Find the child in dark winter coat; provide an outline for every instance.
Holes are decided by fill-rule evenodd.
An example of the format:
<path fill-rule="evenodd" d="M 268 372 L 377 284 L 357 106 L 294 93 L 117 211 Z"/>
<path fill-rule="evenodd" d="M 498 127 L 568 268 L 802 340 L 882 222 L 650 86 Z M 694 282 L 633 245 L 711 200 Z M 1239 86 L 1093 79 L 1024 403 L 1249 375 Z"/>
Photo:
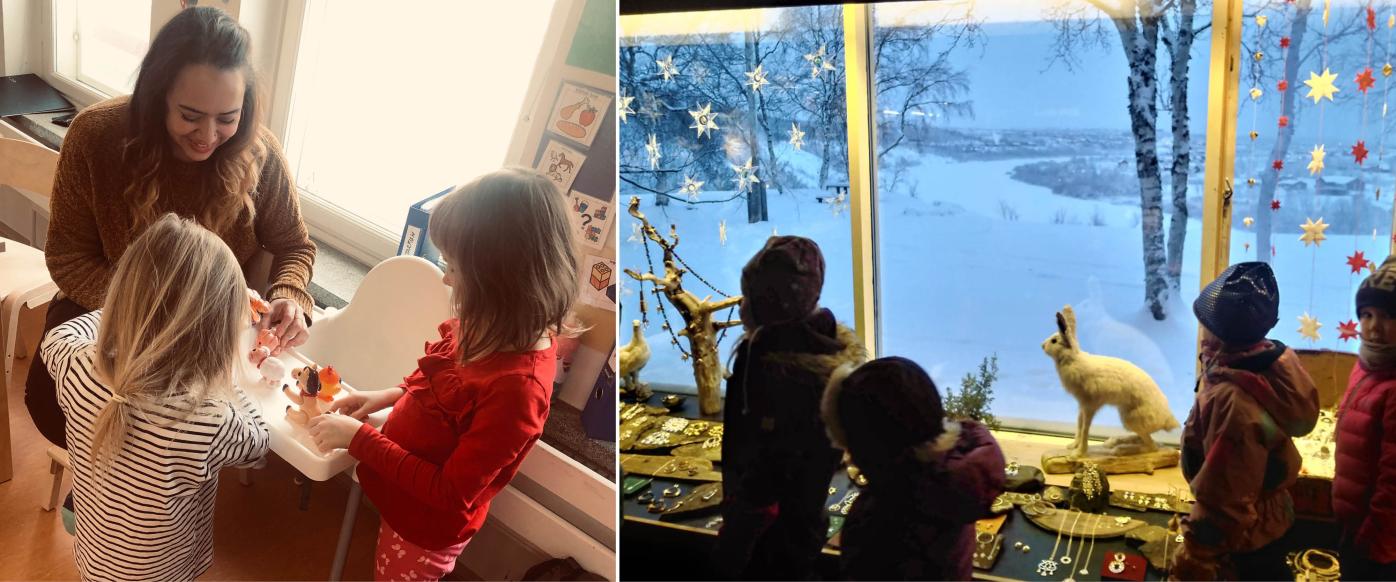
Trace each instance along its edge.
<path fill-rule="evenodd" d="M 1334 513 L 1343 531 L 1342 572 L 1344 580 L 1396 580 L 1396 257 L 1388 257 L 1376 271 L 1362 283 L 1355 299 L 1361 326 L 1359 358 L 1350 375 L 1347 391 L 1341 399 L 1336 429 L 1335 476 L 1332 490 Z"/>
<path fill-rule="evenodd" d="M 857 580 L 971 580 L 975 520 L 989 516 L 989 506 L 1005 489 L 1004 456 L 986 427 L 974 421 L 945 420 L 940 395 L 931 378 L 914 362 L 897 356 L 874 360 L 855 369 L 844 367 L 832 377 L 823 402 L 823 416 L 836 445 L 845 448 L 869 481 L 853 505 L 843 531 L 841 550 L 845 577 Z"/>
<path fill-rule="evenodd" d="M 1291 438 L 1308 434 L 1318 421 L 1318 390 L 1291 348 L 1264 336 L 1278 322 L 1278 286 L 1269 265 L 1255 261 L 1232 265 L 1204 290 L 1192 306 L 1203 331 L 1202 354 L 1203 372 L 1194 404 L 1183 431 L 1182 469 L 1196 499 L 1193 511 L 1185 522 L 1183 547 L 1172 564 L 1172 577 L 1185 580 L 1246 579 L 1282 579 L 1293 576 L 1284 567 L 1284 554 L 1273 544 L 1290 529 L 1295 515 L 1289 489 L 1296 480 L 1302 462 Z"/>
<path fill-rule="evenodd" d="M 831 446 L 819 414 L 819 403 L 831 372 L 843 363 L 860 364 L 865 354 L 851 330 L 836 323 L 832 312 L 818 306 L 824 273 L 824 260 L 816 243 L 799 236 L 772 237 L 743 269 L 741 318 L 746 331 L 735 351 L 735 361 L 726 391 L 722 453 L 724 502 L 717 550 L 719 563 L 728 577 L 748 579 L 808 579 L 816 576 L 816 560 L 826 541 L 827 521 L 824 509 L 830 479 L 840 464 L 841 454 Z"/>

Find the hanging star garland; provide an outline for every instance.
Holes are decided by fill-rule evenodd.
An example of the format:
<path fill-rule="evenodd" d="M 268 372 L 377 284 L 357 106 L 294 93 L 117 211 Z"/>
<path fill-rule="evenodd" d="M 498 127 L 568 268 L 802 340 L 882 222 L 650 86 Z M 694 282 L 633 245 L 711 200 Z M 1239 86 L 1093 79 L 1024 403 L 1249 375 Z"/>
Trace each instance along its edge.
<path fill-rule="evenodd" d="M 635 100 L 633 96 L 622 95 L 617 102 L 617 114 L 621 123 L 627 122 L 627 117 L 630 115 L 635 115 L 635 111 L 631 107 L 631 103 Z"/>
<path fill-rule="evenodd" d="M 1272 163 L 1272 168 L 1277 171 L 1282 171 L 1284 167 L 1284 163 L 1283 160 L 1274 160 Z"/>
<path fill-rule="evenodd" d="M 1277 211 L 1281 208 L 1281 204 L 1279 200 L 1275 199 L 1271 201 L 1271 207 L 1272 211 Z"/>
<path fill-rule="evenodd" d="M 710 131 L 715 133 L 716 130 L 720 129 L 715 122 L 716 114 L 711 112 L 711 101 L 699 109 L 688 111 L 693 118 L 694 124 L 689 127 L 697 130 L 697 137 L 701 138 Z"/>
<path fill-rule="evenodd" d="M 1286 49 L 1290 47 L 1291 41 L 1290 37 L 1285 36 L 1280 38 L 1279 44 L 1282 49 Z"/>
<path fill-rule="evenodd" d="M 1249 134 L 1249 138 L 1253 141 L 1257 139 L 1259 136 L 1259 132 L 1254 130 L 1252 130 Z"/>
<path fill-rule="evenodd" d="M 1339 91 L 1334 84 L 1334 82 L 1338 76 L 1325 67 L 1324 71 L 1321 75 L 1310 72 L 1310 78 L 1303 83 L 1309 87 L 1309 91 L 1306 97 L 1312 99 L 1316 105 L 1324 97 L 1333 102 L 1333 95 Z"/>
<path fill-rule="evenodd" d="M 1256 62 L 1260 62 L 1263 61 L 1265 55 L 1264 55 L 1263 51 L 1258 51 L 1254 53 L 1253 57 Z"/>
<path fill-rule="evenodd" d="M 1390 28 L 1396 27 L 1396 14 L 1391 14 L 1393 15 L 1389 15 L 1387 22 L 1387 26 L 1390 30 Z"/>
<path fill-rule="evenodd" d="M 1352 273 L 1360 273 L 1362 269 L 1366 267 L 1368 259 L 1364 257 L 1363 251 L 1356 251 L 1354 255 L 1347 257 L 1346 264 L 1348 264 L 1352 270 Z"/>
<path fill-rule="evenodd" d="M 1246 252 L 1250 252 L 1249 251 L 1251 245 L 1249 242 L 1245 242 L 1244 244 L 1243 242 L 1243 247 Z"/>
<path fill-rule="evenodd" d="M 1253 187 L 1257 185 L 1257 180 L 1253 177 L 1247 179 L 1247 183 L 1249 187 Z"/>
<path fill-rule="evenodd" d="M 1372 69 L 1367 67 L 1355 77 L 1355 82 L 1357 85 L 1359 91 L 1365 94 L 1375 83 Z"/>
<path fill-rule="evenodd" d="M 1268 21 L 1268 17 L 1263 14 L 1255 16 L 1255 22 L 1258 27 L 1263 28 L 1265 27 Z"/>
<path fill-rule="evenodd" d="M 1311 152 L 1311 162 L 1306 166 L 1312 176 L 1323 170 L 1326 153 L 1322 144 L 1315 146 Z"/>
<path fill-rule="evenodd" d="M 753 92 L 759 92 L 762 87 L 769 83 L 766 77 L 763 69 L 764 65 L 758 65 L 754 71 L 744 73 L 749 80 L 744 84 L 752 89 Z"/>
<path fill-rule="evenodd" d="M 1327 239 L 1324 232 L 1329 225 L 1323 222 L 1321 217 L 1316 222 L 1310 217 L 1304 225 L 1300 225 L 1305 234 L 1301 235 L 1300 239 L 1306 247 L 1312 244 L 1316 246 L 1321 246 L 1321 242 Z"/>
<path fill-rule="evenodd" d="M 631 224 L 632 230 L 631 235 L 627 238 L 627 242 L 634 243 L 638 243 L 642 242 L 642 230 L 639 222 L 635 222 Z"/>
<path fill-rule="evenodd" d="M 659 161 L 662 156 L 660 149 L 660 145 L 657 141 L 657 137 L 655 134 L 651 133 L 645 147 L 652 170 L 658 168 Z"/>
<path fill-rule="evenodd" d="M 1325 28 L 1328 26 L 1330 13 L 1331 4 L 1331 0 L 1324 0 L 1324 6 L 1322 14 L 1322 21 Z"/>
<path fill-rule="evenodd" d="M 746 192 L 752 184 L 761 182 L 756 175 L 756 167 L 753 166 L 753 160 L 749 158 L 743 166 L 730 165 L 731 169 L 737 174 L 737 188 L 738 192 Z"/>
<path fill-rule="evenodd" d="M 1376 28 L 1376 20 L 1375 13 L 1374 9 L 1370 6 L 1366 7 L 1366 23 L 1369 31 L 1374 31 Z"/>
<path fill-rule="evenodd" d="M 1348 320 L 1347 322 L 1342 322 L 1338 324 L 1339 339 L 1345 341 L 1356 338 L 1359 335 L 1356 322 L 1352 320 Z"/>
<path fill-rule="evenodd" d="M 671 54 L 662 59 L 657 61 L 656 62 L 659 67 L 659 72 L 665 81 L 669 81 L 674 76 L 678 75 L 678 71 L 673 62 L 673 55 Z"/>
<path fill-rule="evenodd" d="M 1278 126 L 1282 128 L 1288 126 L 1289 118 L 1286 116 L 1280 116 L 1278 119 Z"/>
<path fill-rule="evenodd" d="M 1315 318 L 1306 313 L 1299 317 L 1300 325 L 1298 331 L 1301 336 L 1315 342 L 1321 339 L 1318 333 L 1318 329 L 1323 325 Z"/>
<path fill-rule="evenodd" d="M 1263 92 L 1259 87 L 1254 87 L 1248 92 L 1252 100 L 1259 100 L 1263 96 Z"/>
<path fill-rule="evenodd" d="M 834 71 L 835 69 L 826 56 L 826 45 L 821 45 L 816 52 L 803 55 L 805 60 L 810 64 L 812 72 L 811 78 L 817 78 L 823 71 Z"/>
<path fill-rule="evenodd" d="M 1362 165 L 1369 152 L 1365 147 L 1364 141 L 1360 140 L 1351 148 L 1351 153 L 1353 156 L 1356 163 Z"/>
<path fill-rule="evenodd" d="M 1384 77 L 1390 77 L 1393 71 L 1393 66 L 1389 63 L 1384 64 L 1382 69 L 1382 73 Z"/>
<path fill-rule="evenodd" d="M 727 227 L 725 219 L 721 219 L 719 225 L 719 237 L 720 245 L 725 246 L 727 238 Z"/>
<path fill-rule="evenodd" d="M 1246 228 L 1252 227 L 1254 220 L 1252 217 L 1248 216 L 1243 218 L 1243 223 Z"/>
<path fill-rule="evenodd" d="M 701 186 L 706 182 L 694 180 L 690 175 L 685 175 L 684 180 L 684 184 L 681 188 L 681 192 L 687 195 L 691 202 L 698 202 L 698 195 L 701 190 Z"/>
<path fill-rule="evenodd" d="M 805 132 L 801 130 L 796 123 L 792 122 L 791 129 L 789 133 L 789 144 L 797 150 L 801 150 L 804 143 Z"/>
<path fill-rule="evenodd" d="M 1288 81 L 1283 79 L 1277 82 L 1277 91 L 1283 92 L 1287 90 L 1288 86 Z"/>

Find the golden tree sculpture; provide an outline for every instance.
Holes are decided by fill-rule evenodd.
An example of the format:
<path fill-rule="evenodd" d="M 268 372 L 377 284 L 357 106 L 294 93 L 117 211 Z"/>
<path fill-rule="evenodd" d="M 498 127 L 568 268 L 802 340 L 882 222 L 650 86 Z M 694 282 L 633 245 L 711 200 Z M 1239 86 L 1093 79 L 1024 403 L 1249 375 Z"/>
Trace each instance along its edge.
<path fill-rule="evenodd" d="M 719 390 L 723 377 L 723 366 L 718 354 L 719 330 L 741 325 L 740 320 L 715 321 L 713 316 L 717 312 L 737 306 L 742 302 L 741 296 L 730 296 L 717 301 L 711 301 L 711 294 L 701 299 L 683 288 L 683 277 L 692 271 L 678 266 L 684 262 L 674 251 L 680 240 L 672 224 L 668 238 L 661 236 L 639 209 L 639 197 L 631 197 L 628 208 L 629 214 L 641 221 L 641 235 L 661 246 L 663 253 L 663 277 L 652 272 L 640 273 L 630 269 L 623 269 L 626 274 L 637 281 L 653 283 L 656 294 L 663 295 L 683 319 L 684 327 L 675 335 L 671 328 L 671 343 L 678 345 L 677 335 L 687 338 L 690 347 L 686 353 L 680 345 L 681 357 L 686 360 L 691 358 L 699 396 L 700 410 L 703 415 L 714 415 L 721 411 Z M 692 273 L 702 281 L 702 277 Z"/>

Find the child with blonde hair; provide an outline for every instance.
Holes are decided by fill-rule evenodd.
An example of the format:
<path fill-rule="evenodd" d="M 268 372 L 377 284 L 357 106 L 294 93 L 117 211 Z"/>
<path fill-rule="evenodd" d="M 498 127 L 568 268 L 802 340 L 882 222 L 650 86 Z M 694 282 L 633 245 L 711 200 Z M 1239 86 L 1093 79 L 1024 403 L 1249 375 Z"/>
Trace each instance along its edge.
<path fill-rule="evenodd" d="M 241 334 L 250 320 L 246 285 L 236 257 L 217 236 L 188 220 L 168 214 L 160 218 L 126 250 L 116 268 L 102 309 L 71 320 L 49 331 L 42 344 L 43 360 L 58 383 L 58 400 L 64 414 L 72 466 L 76 529 L 75 555 L 80 576 L 86 580 L 192 580 L 204 572 L 212 562 L 214 499 L 221 467 L 251 463 L 266 455 L 269 434 L 258 410 L 234 383 Z"/>
<path fill-rule="evenodd" d="M 340 398 L 331 408 L 348 414 L 325 414 L 310 420 L 310 433 L 322 449 L 345 448 L 360 462 L 356 471 L 365 492 L 383 517 L 374 558 L 376 580 L 435 580 L 450 572 L 463 548 L 484 522 L 492 498 L 510 481 L 542 432 L 549 410 L 554 375 L 556 339 L 579 331 L 566 322 L 579 289 L 576 258 L 564 200 L 547 178 L 529 169 L 501 169 L 469 182 L 444 197 L 433 212 L 428 227 L 429 236 L 449 265 L 443 281 L 451 287 L 454 317 L 438 326 L 442 340 L 429 344 L 417 367 L 399 387 Z M 381 430 L 361 422 L 366 415 L 389 406 L 394 407 Z"/>

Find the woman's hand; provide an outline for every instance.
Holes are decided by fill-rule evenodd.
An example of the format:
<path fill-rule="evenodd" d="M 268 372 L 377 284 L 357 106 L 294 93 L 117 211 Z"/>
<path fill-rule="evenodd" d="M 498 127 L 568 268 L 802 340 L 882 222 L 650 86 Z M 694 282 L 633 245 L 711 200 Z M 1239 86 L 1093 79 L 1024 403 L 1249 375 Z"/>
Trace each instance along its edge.
<path fill-rule="evenodd" d="M 310 419 L 307 425 L 311 436 L 318 447 L 325 453 L 337 449 L 349 447 L 355 435 L 363 424 L 361 421 L 345 415 L 326 412 Z"/>
<path fill-rule="evenodd" d="M 261 319 L 258 325 L 259 329 L 266 329 L 270 327 L 280 341 L 279 346 L 272 352 L 272 356 L 278 356 L 284 348 L 293 347 L 303 344 L 309 339 L 308 330 L 305 323 L 304 311 L 297 302 L 289 299 L 281 298 L 272 301 L 270 305 L 271 309 L 270 313 Z"/>
<path fill-rule="evenodd" d="M 358 420 L 362 420 L 373 413 L 393 405 L 405 392 L 401 387 L 394 387 L 376 391 L 358 391 L 335 400 L 329 410 L 347 415 Z"/>

